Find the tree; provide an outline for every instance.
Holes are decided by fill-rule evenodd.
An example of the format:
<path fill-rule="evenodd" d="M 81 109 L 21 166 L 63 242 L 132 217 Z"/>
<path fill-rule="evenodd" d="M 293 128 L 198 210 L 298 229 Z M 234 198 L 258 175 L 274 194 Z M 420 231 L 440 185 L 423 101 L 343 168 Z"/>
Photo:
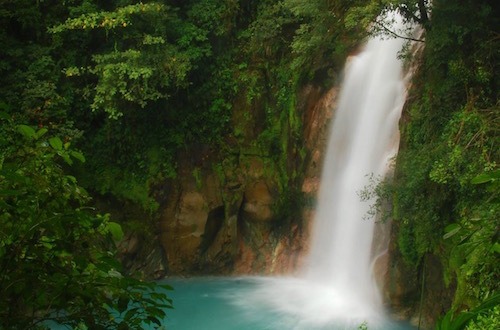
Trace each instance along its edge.
<path fill-rule="evenodd" d="M 152 283 L 140 282 L 124 275 L 115 257 L 114 241 L 120 240 L 123 234 L 119 225 L 110 221 L 108 216 L 96 214 L 89 204 L 89 197 L 83 188 L 78 185 L 75 177 L 66 174 L 63 168 L 77 161 L 81 162 L 85 160 L 81 153 L 71 149 L 70 142 L 65 142 L 56 136 L 50 136 L 46 128 L 35 130 L 32 126 L 14 124 L 10 116 L 3 112 L 0 115 L 0 132 L 3 138 L 0 143 L 0 267 L 0 329 L 46 328 L 48 320 L 82 329 L 142 329 L 143 323 L 160 325 L 165 315 L 165 308 L 172 308 L 171 301 Z"/>

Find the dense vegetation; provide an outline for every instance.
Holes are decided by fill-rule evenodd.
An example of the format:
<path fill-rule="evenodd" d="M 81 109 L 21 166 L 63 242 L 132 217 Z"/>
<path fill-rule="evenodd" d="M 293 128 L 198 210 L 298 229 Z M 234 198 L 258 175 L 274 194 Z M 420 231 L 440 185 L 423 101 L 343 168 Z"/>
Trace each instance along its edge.
<path fill-rule="evenodd" d="M 425 262 L 426 255 L 431 253 L 439 256 L 445 266 L 445 281 L 451 287 L 457 285 L 451 310 L 458 311 L 476 306 L 482 301 L 495 296 L 498 305 L 499 259 L 500 210 L 499 205 L 499 114 L 498 92 L 499 8 L 488 1 L 454 1 L 442 0 L 433 2 L 432 16 L 425 33 L 425 49 L 418 74 L 414 79 L 415 86 L 410 95 L 409 106 L 404 116 L 403 147 L 398 157 L 397 174 L 394 186 L 394 217 L 399 223 L 399 247 L 406 261 L 412 265 L 421 267 Z M 498 327 L 498 306 L 490 312 L 490 325 L 483 324 L 484 329 Z"/>
<path fill-rule="evenodd" d="M 396 7 L 406 18 L 425 28 L 425 51 L 406 116 L 395 184 L 390 189 L 394 197 L 394 217 L 399 225 L 399 246 L 406 262 L 421 267 L 427 253 L 438 254 L 446 264 L 446 279 L 458 283 L 453 310 L 472 308 L 498 291 L 498 81 L 498 6 L 486 0 L 435 0 L 432 11 L 425 0 L 308 0 L 214 0 L 166 1 L 98 0 L 44 1 L 10 0 L 0 2 L 0 77 L 1 124 L 0 177 L 0 278 L 3 300 L 0 304 L 0 323 L 7 328 L 28 328 L 48 318 L 92 328 L 118 326 L 140 327 L 141 322 L 161 320 L 160 306 L 170 304 L 164 295 L 157 305 L 141 296 L 153 287 L 122 276 L 114 257 L 114 239 L 120 239 L 120 226 L 94 209 L 86 191 L 133 202 L 151 214 L 159 207 L 151 192 L 153 186 L 177 175 L 176 155 L 191 145 L 205 146 L 222 158 L 253 147 L 258 153 L 272 157 L 283 190 L 296 175 L 288 173 L 285 160 L 290 148 L 300 149 L 301 123 L 296 111 L 298 91 L 307 82 L 330 85 L 348 53 L 356 47 L 378 15 Z M 128 303 L 146 313 L 128 314 L 128 318 L 109 318 L 110 306 L 121 312 Z M 499 307 L 477 322 L 493 322 Z M 379 21 L 372 25 L 387 33 L 386 27 Z M 283 192 L 290 200 L 298 197 L 292 192 Z M 147 302 L 144 306 L 135 305 L 138 300 Z M 249 124 L 256 130 L 248 134 Z M 237 111 L 246 115 L 234 118 Z"/>
<path fill-rule="evenodd" d="M 263 1 L 205 0 L 157 2 L 78 0 L 72 2 L 11 0 L 0 3 L 1 85 L 0 89 L 2 145 L 0 160 L 1 243 L 0 250 L 2 297 L 0 323 L 3 328 L 43 327 L 47 319 L 83 328 L 140 328 L 142 323 L 159 322 L 170 303 L 166 296 L 150 293 L 153 287 L 124 276 L 115 258 L 115 241 L 122 237 L 120 226 L 95 209 L 86 191 L 136 203 L 146 212 L 154 213 L 158 206 L 151 194 L 151 187 L 177 174 L 176 153 L 190 145 L 203 145 L 224 155 L 237 153 L 245 141 L 245 122 L 258 119 L 256 142 L 251 143 L 259 153 L 272 155 L 284 190 L 288 178 L 283 160 L 290 143 L 300 138 L 300 123 L 295 112 L 295 94 L 301 80 L 311 80 L 318 69 L 331 65 L 332 53 L 341 59 L 357 41 L 349 36 L 365 29 L 361 27 L 345 28 L 342 20 L 347 9 L 343 2 Z M 236 126 L 231 122 L 236 104 L 257 113 L 248 113 Z"/>
<path fill-rule="evenodd" d="M 376 193 L 390 200 L 392 208 L 387 215 L 395 221 L 397 248 L 405 263 L 414 270 L 421 292 L 416 304 L 420 310 L 433 295 L 426 296 L 424 291 L 428 257 L 434 255 L 442 261 L 444 282 L 451 294 L 451 309 L 437 324 L 438 329 L 491 329 L 499 327 L 500 297 L 498 293 L 500 250 L 499 168 L 499 132 L 500 126 L 498 92 L 499 6 L 487 1 L 457 1 L 441 0 L 432 2 L 432 7 L 424 7 L 426 1 L 374 2 L 362 9 L 385 13 L 396 5 L 403 16 L 424 28 L 422 37 L 408 38 L 418 42 L 425 41 L 425 47 L 421 57 L 412 59 L 418 61 L 418 69 L 413 79 L 402 121 L 402 144 L 396 162 L 396 172 L 394 180 L 379 186 Z M 374 22 L 375 31 L 395 36 L 399 33 L 389 30 L 381 18 Z"/>
<path fill-rule="evenodd" d="M 85 160 L 80 152 L 72 150 L 69 142 L 64 143 L 59 137 L 53 136 L 44 128 L 36 130 L 26 125 L 15 125 L 7 114 L 3 111 L 1 133 L 3 138 L 0 144 L 2 148 L 0 174 L 0 204 L 2 211 L 0 215 L 0 291 L 2 298 L 0 305 L 0 329 L 26 329 L 46 326 L 48 320 L 82 329 L 134 328 L 141 329 L 143 324 L 159 324 L 165 314 L 164 309 L 172 306 L 165 294 L 157 292 L 154 285 L 123 276 L 120 265 L 114 257 L 114 241 L 120 240 L 123 235 L 120 225 L 109 220 L 109 215 L 96 215 L 88 205 L 89 199 L 85 190 L 77 184 L 76 178 L 63 172 L 62 165 Z"/>

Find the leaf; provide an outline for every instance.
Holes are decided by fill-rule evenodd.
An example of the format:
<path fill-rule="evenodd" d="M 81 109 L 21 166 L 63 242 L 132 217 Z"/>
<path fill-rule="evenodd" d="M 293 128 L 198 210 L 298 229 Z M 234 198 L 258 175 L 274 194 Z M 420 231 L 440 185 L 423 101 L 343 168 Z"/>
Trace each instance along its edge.
<path fill-rule="evenodd" d="M 81 162 L 83 163 L 85 162 L 85 158 L 83 154 L 77 151 L 72 151 L 71 150 L 70 155 L 73 157 L 77 159 Z"/>
<path fill-rule="evenodd" d="M 476 313 L 480 313 L 490 309 L 500 304 L 500 293 L 496 293 L 491 296 L 485 300 L 478 306 L 471 311 L 471 312 Z"/>
<path fill-rule="evenodd" d="M 49 250 L 53 250 L 51 249 L 56 245 L 52 244 L 55 242 L 53 240 L 46 236 L 43 236 L 40 238 L 40 242 L 42 246 Z"/>
<path fill-rule="evenodd" d="M 471 181 L 472 184 L 480 184 L 488 182 L 492 180 L 492 177 L 486 173 L 483 173 L 473 178 Z"/>
<path fill-rule="evenodd" d="M 58 153 L 68 165 L 72 165 L 73 163 L 73 162 L 68 154 L 64 152 L 60 152 L 62 153 Z"/>
<path fill-rule="evenodd" d="M 72 256 L 73 255 L 69 252 L 65 250 L 63 250 L 56 253 L 56 255 L 60 258 L 67 258 Z"/>
<path fill-rule="evenodd" d="M 124 234 L 122 229 L 120 225 L 118 223 L 114 222 L 108 222 L 107 227 L 112 236 L 115 241 L 119 241 L 123 238 Z"/>
<path fill-rule="evenodd" d="M 135 315 L 135 314 L 139 312 L 139 308 L 135 307 L 136 308 L 129 309 L 126 313 L 124 317 L 124 321 L 128 321 L 132 319 Z"/>
<path fill-rule="evenodd" d="M 461 312 L 457 317 L 453 319 L 450 325 L 450 329 L 459 330 L 464 329 L 466 325 L 469 321 L 477 316 L 477 313 L 467 312 Z"/>
<path fill-rule="evenodd" d="M 147 319 L 153 323 L 154 323 L 159 326 L 161 326 L 161 324 L 160 320 L 156 317 L 152 316 L 148 316 L 148 318 Z"/>
<path fill-rule="evenodd" d="M 38 130 L 35 135 L 35 139 L 39 139 L 42 136 L 48 132 L 48 129 L 44 128 L 42 128 Z"/>
<path fill-rule="evenodd" d="M 158 286 L 166 290 L 173 290 L 175 289 L 171 286 L 167 284 L 162 284 L 158 285 Z"/>
<path fill-rule="evenodd" d="M 26 125 L 18 125 L 18 130 L 21 134 L 27 138 L 32 139 L 34 138 L 36 134 L 35 130 L 31 127 Z"/>
<path fill-rule="evenodd" d="M 456 223 L 454 223 L 445 227 L 444 232 L 445 230 L 445 235 L 443 235 L 443 239 L 447 239 L 453 236 L 458 232 L 459 232 L 461 228 L 462 228 L 460 224 Z"/>
<path fill-rule="evenodd" d="M 58 151 L 61 151 L 63 147 L 63 144 L 60 138 L 58 137 L 53 137 L 49 139 L 49 143 L 51 146 L 53 148 Z"/>
<path fill-rule="evenodd" d="M 118 271 L 114 269 L 112 269 L 107 272 L 107 275 L 112 278 L 121 278 L 119 279 L 123 278 L 123 275 Z"/>
<path fill-rule="evenodd" d="M 441 330 L 450 329 L 450 323 L 452 315 L 452 311 L 450 309 L 444 316 L 444 317 L 437 321 L 435 330 Z"/>
<path fill-rule="evenodd" d="M 473 178 L 471 181 L 472 184 L 481 184 L 493 181 L 500 178 L 500 170 L 496 170 L 494 171 L 482 173 Z"/>

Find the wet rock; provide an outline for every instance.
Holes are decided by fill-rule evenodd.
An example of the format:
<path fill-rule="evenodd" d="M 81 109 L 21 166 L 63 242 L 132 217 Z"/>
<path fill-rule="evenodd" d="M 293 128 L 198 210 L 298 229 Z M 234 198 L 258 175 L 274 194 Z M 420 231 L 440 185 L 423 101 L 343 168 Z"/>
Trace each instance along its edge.
<path fill-rule="evenodd" d="M 258 181 L 248 185 L 245 190 L 243 203 L 242 216 L 242 220 L 251 222 L 256 221 L 269 221 L 273 218 L 272 206 L 275 199 L 272 196 L 268 186 L 265 181 Z"/>
<path fill-rule="evenodd" d="M 302 115 L 305 153 L 299 157 L 298 146 L 289 146 L 289 158 L 286 167 L 295 181 L 289 183 L 297 186 L 307 202 L 305 210 L 293 215 L 294 221 L 278 217 L 277 205 L 284 196 L 280 196 L 276 174 L 272 164 L 273 158 L 268 155 L 261 155 L 239 144 L 246 143 L 257 137 L 261 128 L 259 124 L 263 117 L 248 118 L 242 113 L 234 115 L 235 125 L 240 128 L 239 134 L 227 140 L 230 146 L 239 146 L 239 152 L 225 159 L 220 159 L 220 154 L 201 146 L 192 146 L 179 155 L 178 160 L 180 171 L 177 178 L 169 181 L 157 193 L 161 205 L 159 223 L 161 244 L 164 250 L 170 274 L 223 274 L 236 273 L 257 274 L 290 272 L 297 266 L 307 241 L 306 237 L 315 205 L 315 200 L 319 187 L 319 180 L 328 125 L 337 93 L 336 89 L 325 91 L 317 87 L 309 86 L 303 90 L 298 106 Z"/>

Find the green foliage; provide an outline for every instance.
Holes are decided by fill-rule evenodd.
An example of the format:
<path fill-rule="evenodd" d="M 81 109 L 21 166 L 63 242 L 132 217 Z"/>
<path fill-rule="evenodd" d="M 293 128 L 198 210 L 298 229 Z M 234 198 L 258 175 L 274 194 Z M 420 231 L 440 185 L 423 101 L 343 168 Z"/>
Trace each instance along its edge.
<path fill-rule="evenodd" d="M 414 152 L 404 151 L 398 160 L 408 175 L 398 175 L 398 180 L 404 180 L 406 186 L 398 186 L 402 181 L 396 181 L 396 215 L 401 222 L 399 241 L 401 250 L 407 260 L 416 264 L 424 253 L 438 250 L 438 246 L 443 244 L 440 233 L 444 233 L 443 238 L 454 243 L 448 247 L 449 268 L 457 275 L 456 307 L 461 304 L 474 305 L 476 300 L 497 289 L 497 281 L 495 267 L 498 257 L 491 248 L 498 242 L 496 220 L 499 216 L 498 191 L 495 187 L 496 163 L 492 160 L 499 158 L 490 147 L 494 140 L 491 122 L 485 120 L 479 111 L 469 112 L 458 111 L 445 128 L 442 138 Z M 481 181 L 489 182 L 493 182 L 489 188 L 477 186 Z M 431 145 L 439 145 L 434 151 Z M 421 163 L 419 157 L 425 157 Z"/>
<path fill-rule="evenodd" d="M 425 28 L 426 50 L 408 105 L 394 183 L 377 185 L 375 194 L 392 197 L 393 217 L 398 224 L 398 245 L 406 261 L 417 267 L 426 253 L 439 254 L 446 263 L 446 281 L 458 283 L 453 309 L 472 308 L 498 291 L 498 157 L 498 9 L 489 1 L 434 0 L 431 8 L 427 0 L 312 0 L 252 1 L 216 0 L 170 1 L 166 2 L 119 0 L 35 1 L 13 0 L 0 2 L 0 74 L 2 78 L 0 97 L 13 107 L 0 104 L 3 110 L 0 168 L 0 192 L 2 228 L 1 281 L 11 281 L 11 274 L 43 274 L 3 287 L 2 320 L 12 316 L 12 322 L 36 322 L 52 317 L 76 326 L 82 322 L 95 329 L 93 322 L 125 323 L 139 328 L 144 310 L 157 321 L 162 313 L 136 291 L 124 290 L 129 280 L 116 275 L 120 268 L 110 259 L 110 245 L 124 235 L 120 227 L 105 216 L 97 216 L 87 208 L 88 196 L 75 179 L 93 193 L 107 194 L 139 205 L 151 215 L 159 208 L 152 189 L 177 174 L 176 158 L 179 151 L 191 144 L 207 147 L 220 157 L 220 162 L 233 168 L 247 150 L 267 160 L 266 169 L 274 179 L 282 198 L 275 207 L 283 225 L 301 203 L 300 187 L 301 165 L 305 156 L 301 139 L 301 117 L 297 93 L 305 83 L 331 86 L 347 55 L 366 36 L 368 27 L 393 35 L 382 20 L 394 9 Z M 92 289 L 93 295 L 77 290 L 98 283 L 104 284 Z M 474 322 L 495 322 L 490 319 L 481 313 Z M 197 183 L 201 182 L 202 170 L 192 171 Z M 122 314 L 109 319 L 109 307 Z M 39 283 L 40 293 L 32 290 L 31 282 Z M 142 298 L 147 303 L 143 309 L 138 304 Z M 92 310 L 82 308 L 91 301 Z M 74 176 L 66 175 L 69 165 Z M 48 265 L 45 273 L 40 260 Z M 224 175 L 221 165 L 216 172 Z M 141 287 L 152 294 L 151 287 Z M 376 207 L 384 207 L 382 199 Z"/>
<path fill-rule="evenodd" d="M 358 326 L 358 330 L 368 330 L 368 324 L 366 321 L 364 322 Z"/>
<path fill-rule="evenodd" d="M 481 303 L 480 305 L 469 311 L 460 312 L 456 316 L 451 311 L 447 312 L 445 316 L 437 322 L 435 330 L 450 330 L 473 329 L 495 329 L 494 324 L 499 325 L 499 319 L 494 317 L 499 315 L 498 314 L 500 303 L 500 294 L 496 294 Z M 483 328 L 478 328 L 478 324 L 487 326 Z"/>
<path fill-rule="evenodd" d="M 175 154 L 187 144 L 204 144 L 218 151 L 230 132 L 229 127 L 235 111 L 243 111 L 250 122 L 265 122 L 264 133 L 259 140 L 266 153 L 278 150 L 283 185 L 286 180 L 285 158 L 301 129 L 294 99 L 300 79 L 312 77 L 338 59 L 339 67 L 347 50 L 355 43 L 346 37 L 363 29 L 347 28 L 343 22 L 348 6 L 347 2 L 314 1 L 310 3 L 297 1 L 267 1 L 239 2 L 232 0 L 198 0 L 186 2 L 158 2 L 112 1 L 104 3 L 92 0 L 56 3 L 38 2 L 26 3 L 25 10 L 2 2 L 0 20 L 5 29 L 0 35 L 0 43 L 8 55 L 0 60 L 0 69 L 7 88 L 0 88 L 0 96 L 9 101 L 28 122 L 49 128 L 84 151 L 87 156 L 86 167 L 78 167 L 76 172 L 85 188 L 104 194 L 108 193 L 139 203 L 147 210 L 155 210 L 155 201 L 149 194 L 151 186 L 176 174 Z M 239 103 L 239 98 L 248 100 L 248 104 Z M 292 143 L 287 142 L 287 136 L 294 136 Z"/>
<path fill-rule="evenodd" d="M 232 59 L 225 46 L 230 38 L 230 22 L 238 9 L 234 1 L 220 1 L 216 7 L 212 1 L 196 1 L 180 9 L 156 3 L 134 4 L 125 1 L 115 2 L 106 7 L 81 5 L 70 8 L 69 17 L 63 23 L 52 26 L 49 30 L 55 40 L 71 47 L 74 37 L 91 40 L 92 46 L 83 56 L 62 68 L 71 89 L 83 91 L 77 100 L 88 105 L 86 109 L 75 113 L 74 117 L 78 126 L 86 132 L 87 140 L 80 143 L 88 156 L 88 166 L 81 170 L 82 183 L 92 190 L 104 194 L 109 192 L 118 197 L 138 203 L 146 210 L 154 211 L 158 205 L 150 195 L 150 187 L 163 179 L 175 176 L 176 166 L 173 160 L 175 153 L 187 143 L 203 143 L 217 145 L 227 130 L 231 108 L 231 99 L 235 91 L 230 64 Z M 101 178 L 98 182 L 93 178 L 97 175 Z M 89 107 L 95 114 L 88 114 Z"/>
<path fill-rule="evenodd" d="M 418 74 L 414 79 L 414 89 L 410 93 L 410 103 L 404 116 L 402 147 L 398 156 L 395 180 L 388 188 L 393 200 L 393 217 L 398 223 L 398 245 L 406 261 L 417 267 L 426 253 L 432 253 L 441 257 L 445 266 L 444 275 L 447 283 L 456 283 L 456 290 L 451 310 L 439 324 L 443 329 L 463 328 L 466 321 L 480 314 L 473 314 L 481 303 L 498 292 L 498 220 L 499 216 L 498 181 L 498 134 L 499 122 L 498 96 L 496 91 L 498 62 L 493 50 L 498 48 L 498 42 L 494 30 L 497 23 L 492 5 L 486 1 L 464 1 L 459 4 L 454 1 L 442 0 L 433 2 L 432 15 L 423 25 L 426 29 L 424 55 Z M 399 6 L 406 2 L 390 2 Z M 410 3 L 418 6 L 421 2 L 414 1 Z M 470 311 L 459 314 L 464 309 Z M 413 9 L 408 2 L 407 8 Z"/>
<path fill-rule="evenodd" d="M 336 2 L 321 0 L 307 1 L 288 0 L 271 3 L 263 2 L 259 8 L 257 16 L 246 31 L 241 36 L 249 38 L 248 47 L 249 52 L 260 59 L 265 60 L 268 65 L 276 60 L 285 59 L 287 63 L 279 63 L 285 65 L 288 72 L 291 70 L 296 76 L 308 80 L 313 79 L 319 70 L 324 70 L 331 66 L 339 68 L 348 52 L 357 44 L 356 39 L 365 34 L 364 29 L 359 26 L 349 25 L 345 22 L 349 6 L 369 2 L 361 0 L 352 2 L 348 5 L 343 1 Z"/>
<path fill-rule="evenodd" d="M 350 44 L 350 37 L 364 33 L 363 28 L 359 26 L 348 25 L 344 22 L 349 6 L 354 6 L 368 1 L 352 1 L 347 5 L 347 1 L 333 1 L 317 0 L 312 1 L 286 0 L 283 5 L 299 20 L 300 24 L 295 33 L 291 48 L 294 58 L 292 64 L 292 68 L 297 71 L 307 68 L 313 73 L 325 62 L 325 56 L 336 56 L 337 59 L 342 59 L 355 43 Z"/>
<path fill-rule="evenodd" d="M 2 115 L 0 130 L 2 137 L 0 159 L 0 282 L 0 294 L 3 298 L 0 304 L 0 329 L 46 328 L 48 320 L 74 327 L 85 327 L 93 329 L 125 328 L 130 329 L 142 329 L 142 324 L 159 325 L 165 314 L 164 309 L 172 306 L 166 295 L 156 293 L 156 285 L 127 278 L 121 273 L 120 264 L 114 259 L 114 243 L 123 237 L 120 225 L 110 221 L 108 215 L 96 215 L 89 206 L 89 198 L 85 190 L 77 184 L 76 178 L 65 173 L 61 162 L 71 164 L 73 160 L 84 161 L 83 154 L 73 150 L 57 136 L 51 136 L 45 127 L 37 130 L 27 125 L 14 125 L 7 115 Z"/>
<path fill-rule="evenodd" d="M 473 330 L 492 329 L 496 329 L 500 327 L 500 304 L 497 303 L 497 305 L 491 309 L 488 310 L 483 313 L 479 314 L 476 319 L 471 320 L 467 325 L 466 330 Z"/>
<path fill-rule="evenodd" d="M 219 37 L 228 35 L 234 31 L 236 23 L 236 17 L 240 9 L 238 1 L 232 0 L 202 0 L 198 1 L 194 1 L 192 7 L 186 12 L 191 21 L 194 22 L 201 31 L 206 31 L 206 34 L 212 37 Z"/>
<path fill-rule="evenodd" d="M 93 99 L 91 107 L 94 111 L 103 110 L 113 119 L 123 115 L 124 102 L 132 102 L 144 108 L 149 102 L 167 97 L 171 86 L 179 87 L 186 84 L 186 75 L 191 70 L 190 57 L 179 50 L 178 46 L 166 40 L 169 35 L 166 30 L 168 22 L 176 20 L 174 16 L 169 13 L 169 8 L 159 3 L 152 3 L 146 4 L 140 3 L 122 7 L 118 7 L 113 11 L 101 11 L 85 13 L 75 18 L 69 18 L 63 23 L 49 29 L 50 33 L 67 35 L 76 31 L 97 30 L 104 29 L 106 40 L 102 53 L 95 53 L 92 57 L 93 65 L 86 67 L 69 67 L 64 70 L 69 77 L 90 74 L 97 78 L 97 83 L 94 88 Z"/>
<path fill-rule="evenodd" d="M 478 189 L 485 191 L 485 195 L 489 195 L 487 206 L 481 205 L 471 205 L 469 210 L 465 211 L 460 222 L 449 224 L 445 229 L 444 239 L 452 242 L 450 254 L 449 266 L 457 275 L 457 290 L 454 304 L 461 304 L 474 305 L 477 299 L 482 299 L 499 289 L 497 283 L 498 279 L 496 267 L 499 255 L 498 226 L 495 221 L 500 213 L 498 195 L 498 184 L 497 179 L 499 174 L 498 170 L 481 174 L 471 180 L 472 184 L 484 186 Z"/>
<path fill-rule="evenodd" d="M 92 11 L 83 13 L 78 17 L 67 19 L 64 23 L 50 28 L 49 31 L 53 33 L 59 33 L 68 30 L 93 29 L 100 28 L 108 30 L 125 27 L 128 25 L 133 24 L 132 16 L 137 15 L 142 15 L 162 13 L 166 10 L 165 6 L 159 3 L 140 3 L 117 8 L 115 11 L 108 11 L 92 12 L 97 7 L 89 6 L 87 1 L 85 10 Z M 73 11 L 74 14 L 77 11 Z"/>

